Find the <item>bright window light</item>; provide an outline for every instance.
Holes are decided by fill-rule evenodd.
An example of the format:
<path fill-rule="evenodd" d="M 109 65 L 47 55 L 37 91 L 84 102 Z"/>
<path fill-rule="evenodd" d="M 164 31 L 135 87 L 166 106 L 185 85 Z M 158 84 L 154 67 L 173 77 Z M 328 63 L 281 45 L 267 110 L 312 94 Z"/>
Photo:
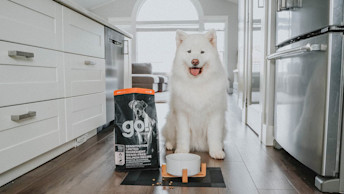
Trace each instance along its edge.
<path fill-rule="evenodd" d="M 192 3 L 188 0 L 147 0 L 143 5 L 138 14 L 137 21 L 161 21 L 182 20 L 197 20 L 199 19 L 197 11 Z"/>
<path fill-rule="evenodd" d="M 176 31 L 156 31 L 154 32 L 137 32 L 137 38 L 138 42 L 137 47 L 137 62 L 148 62 L 152 64 L 153 72 L 170 72 L 172 67 L 176 49 L 176 39 L 175 41 Z M 224 61 L 224 32 L 218 31 L 217 34 L 217 46 L 222 64 Z M 201 33 L 202 32 L 191 31 L 186 32 L 189 34 Z"/>
<path fill-rule="evenodd" d="M 225 23 L 205 23 L 204 26 L 205 30 L 216 29 L 214 30 L 220 31 L 224 31 L 225 29 Z"/>
<path fill-rule="evenodd" d="M 139 32 L 140 31 L 143 29 L 166 29 L 170 28 L 183 29 L 199 29 L 199 23 L 193 23 L 175 24 L 164 24 L 158 23 L 160 24 L 138 24 L 136 25 Z"/>
<path fill-rule="evenodd" d="M 225 23 L 223 22 L 219 23 L 204 23 L 204 27 L 205 31 L 212 29 L 216 30 L 217 40 L 217 47 L 219 54 L 221 62 L 224 63 L 224 61 L 225 53 L 224 55 L 225 49 Z"/>
<path fill-rule="evenodd" d="M 138 45 L 137 52 L 137 61 L 142 62 L 148 62 L 152 63 L 153 72 L 170 72 L 173 62 L 175 54 L 176 48 L 176 39 L 175 41 L 176 31 L 165 31 L 161 32 L 157 32 L 137 32 Z"/>
<path fill-rule="evenodd" d="M 176 49 L 176 43 L 175 38 L 177 29 L 183 29 L 187 34 L 201 33 L 205 33 L 200 31 L 200 23 L 197 10 L 196 9 L 190 0 L 147 0 L 142 6 L 138 13 L 136 27 L 136 46 L 137 56 L 136 61 L 141 63 L 144 62 L 152 63 L 153 72 L 170 72 L 172 67 Z M 204 23 L 204 30 L 215 29 L 217 32 L 217 45 L 221 61 L 223 62 L 225 50 L 224 42 L 225 40 L 225 23 L 221 22 L 208 22 Z"/>

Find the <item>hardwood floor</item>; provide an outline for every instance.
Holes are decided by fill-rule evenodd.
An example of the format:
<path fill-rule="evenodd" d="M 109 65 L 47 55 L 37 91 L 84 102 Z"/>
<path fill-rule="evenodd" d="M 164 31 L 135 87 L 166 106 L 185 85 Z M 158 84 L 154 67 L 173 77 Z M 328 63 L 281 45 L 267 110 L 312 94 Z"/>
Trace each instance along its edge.
<path fill-rule="evenodd" d="M 209 167 L 221 167 L 227 188 L 203 188 L 175 187 L 171 189 L 167 187 L 155 186 L 121 186 L 120 184 L 127 173 L 114 172 L 113 130 L 109 127 L 82 145 L 63 154 L 47 163 L 0 188 L 0 193 L 70 193 L 74 194 L 83 193 L 123 193 L 127 194 L 136 193 L 188 193 L 192 194 L 209 193 L 214 194 L 221 193 L 256 194 L 254 193 L 267 194 L 321 193 L 314 186 L 314 180 L 315 174 L 297 161 L 284 151 L 264 146 L 260 143 L 255 133 L 241 122 L 241 112 L 235 103 L 232 97 L 229 98 L 229 109 L 227 117 L 228 132 L 225 142 L 225 148 L 226 156 L 225 160 L 217 160 L 211 159 L 207 153 L 197 153 L 202 157 L 202 162 L 206 162 Z M 165 123 L 164 117 L 167 112 L 167 104 L 157 104 L 157 109 L 159 117 L 159 129 Z M 173 152 L 166 152 L 161 140 L 161 161 L 165 163 L 165 155 Z"/>

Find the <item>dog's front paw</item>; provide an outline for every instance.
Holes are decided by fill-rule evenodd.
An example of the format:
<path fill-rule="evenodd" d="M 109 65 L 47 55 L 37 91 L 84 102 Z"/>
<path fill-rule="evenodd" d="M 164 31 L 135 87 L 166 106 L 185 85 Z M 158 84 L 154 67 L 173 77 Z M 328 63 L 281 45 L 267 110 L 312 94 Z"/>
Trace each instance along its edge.
<path fill-rule="evenodd" d="M 175 153 L 189 153 L 189 150 L 185 148 L 177 148 L 175 151 Z"/>
<path fill-rule="evenodd" d="M 169 150 L 173 150 L 173 144 L 169 142 L 166 142 L 165 145 L 166 149 Z"/>
<path fill-rule="evenodd" d="M 214 151 L 210 151 L 209 153 L 212 158 L 217 159 L 224 159 L 225 157 L 225 152 L 222 150 L 216 150 Z"/>

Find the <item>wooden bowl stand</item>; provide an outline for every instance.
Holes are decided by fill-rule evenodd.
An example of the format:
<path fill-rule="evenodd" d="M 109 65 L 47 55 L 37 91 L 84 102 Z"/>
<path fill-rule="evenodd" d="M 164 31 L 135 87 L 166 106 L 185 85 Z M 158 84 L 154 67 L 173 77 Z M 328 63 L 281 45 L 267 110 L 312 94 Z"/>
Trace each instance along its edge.
<path fill-rule="evenodd" d="M 206 175 L 206 163 L 202 163 L 201 166 L 201 171 L 197 174 L 193 176 L 189 176 L 192 177 L 205 177 Z M 163 164 L 162 167 L 162 177 L 167 178 L 174 178 L 179 176 L 170 175 L 172 174 L 167 173 L 166 166 L 166 164 Z M 183 169 L 182 172 L 182 183 L 188 183 L 188 180 L 187 169 Z"/>

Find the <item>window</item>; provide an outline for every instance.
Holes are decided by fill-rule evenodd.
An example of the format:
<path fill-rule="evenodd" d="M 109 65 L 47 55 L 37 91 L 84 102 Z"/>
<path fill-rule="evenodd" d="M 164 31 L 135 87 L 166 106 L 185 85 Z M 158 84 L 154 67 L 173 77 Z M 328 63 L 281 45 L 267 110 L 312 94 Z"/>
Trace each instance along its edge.
<path fill-rule="evenodd" d="M 176 43 L 175 39 L 176 33 L 175 31 L 158 31 L 156 32 L 138 32 L 137 35 L 138 44 L 137 45 L 137 61 L 142 62 L 148 62 L 152 63 L 152 68 L 154 72 L 170 72 L 173 62 L 175 54 L 176 47 Z"/>
<path fill-rule="evenodd" d="M 142 6 L 138 14 L 136 28 L 137 33 L 136 37 L 137 43 L 137 62 L 148 62 L 152 63 L 153 71 L 156 72 L 170 72 L 175 54 L 176 46 L 175 38 L 177 29 L 181 29 L 189 33 L 199 31 L 199 17 L 196 9 L 190 0 L 147 0 Z"/>
<path fill-rule="evenodd" d="M 205 31 L 212 29 L 216 30 L 217 40 L 217 47 L 219 54 L 221 62 L 224 64 L 225 50 L 225 23 L 223 22 L 221 23 L 205 23 L 204 26 Z"/>
<path fill-rule="evenodd" d="M 136 20 L 136 62 L 152 62 L 153 72 L 170 72 L 174 59 L 176 48 L 175 38 L 177 29 L 184 30 L 187 34 L 200 33 L 204 33 L 204 30 L 215 29 L 217 32 L 217 43 L 220 57 L 223 63 L 224 62 L 225 48 L 224 44 L 225 38 L 225 22 L 214 22 L 214 21 L 201 24 L 199 19 L 199 15 L 196 8 L 190 0 L 147 0 L 142 6 L 138 13 Z"/>

